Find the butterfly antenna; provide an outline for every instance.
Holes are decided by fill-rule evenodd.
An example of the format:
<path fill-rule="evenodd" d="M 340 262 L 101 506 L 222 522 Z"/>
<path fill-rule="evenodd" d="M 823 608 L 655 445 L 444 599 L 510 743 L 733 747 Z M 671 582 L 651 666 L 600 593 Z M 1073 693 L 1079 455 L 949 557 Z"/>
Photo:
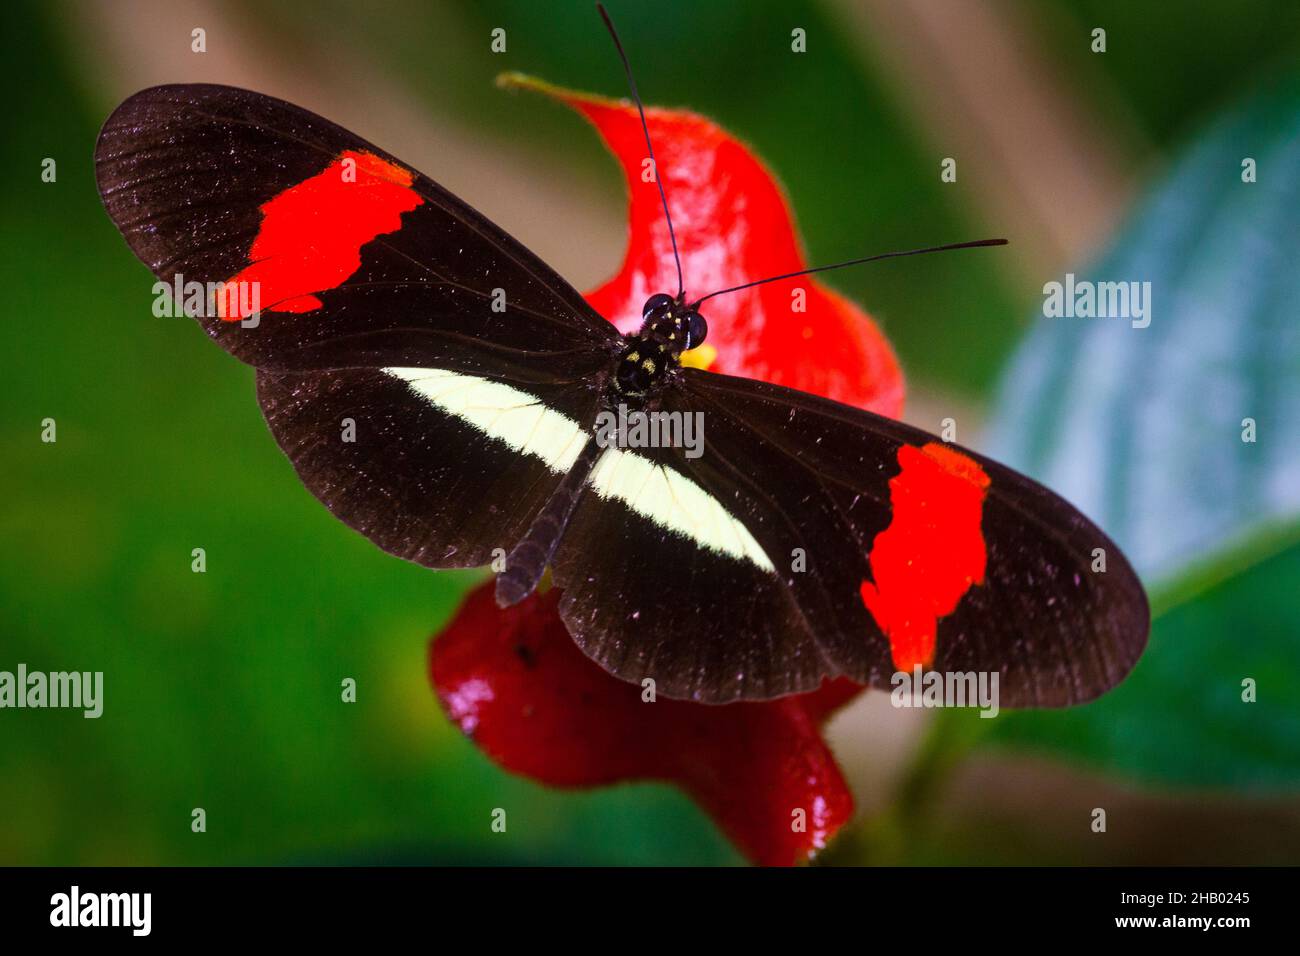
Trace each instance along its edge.
<path fill-rule="evenodd" d="M 890 252 L 765 278 L 710 293 L 696 300 L 689 308 L 696 308 L 704 301 L 713 297 L 785 279 L 832 270 L 884 259 L 970 248 L 1007 245 L 1009 240 L 1000 238 L 963 242 L 903 251 Z"/>
<path fill-rule="evenodd" d="M 672 246 L 679 284 L 678 300 L 684 295 L 684 286 L 680 258 L 672 222 L 662 181 L 655 158 L 645 113 L 629 61 L 614 25 L 603 4 L 597 2 L 596 6 L 612 38 L 624 67 L 631 94 L 639 113 L 653 172 L 660 196 Z"/>

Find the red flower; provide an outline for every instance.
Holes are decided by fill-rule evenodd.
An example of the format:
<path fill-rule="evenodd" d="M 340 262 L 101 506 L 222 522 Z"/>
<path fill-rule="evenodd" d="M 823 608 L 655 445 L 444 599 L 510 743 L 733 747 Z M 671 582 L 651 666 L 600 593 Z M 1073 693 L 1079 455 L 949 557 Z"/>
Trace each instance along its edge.
<path fill-rule="evenodd" d="M 691 794 L 750 858 L 761 864 L 788 865 L 811 857 L 852 814 L 852 797 L 819 731 L 824 720 L 862 689 L 846 680 L 829 681 L 814 693 L 767 702 L 711 706 L 672 700 L 643 701 L 641 687 L 617 680 L 580 653 L 557 614 L 555 591 L 533 596 L 511 609 L 497 609 L 490 582 L 472 591 L 457 615 L 431 646 L 431 676 L 447 715 L 499 765 L 553 786 L 584 787 L 632 779 L 669 779 Z M 901 413 L 903 378 L 889 344 L 864 312 L 810 277 L 800 277 L 713 299 L 703 308 L 710 326 L 709 342 L 684 358 L 701 367 L 780 383 L 890 415 Z M 806 267 L 786 202 L 772 175 L 746 147 L 701 116 L 652 107 L 647 118 L 677 236 L 687 294 L 691 296 Z M 630 241 L 620 274 L 585 297 L 624 332 L 639 327 L 642 302 L 654 292 L 676 293 L 676 269 L 655 181 L 646 174 L 646 147 L 634 106 L 568 91 L 512 74 L 503 83 L 540 90 L 577 109 L 591 121 L 624 168 L 630 191 Z"/>

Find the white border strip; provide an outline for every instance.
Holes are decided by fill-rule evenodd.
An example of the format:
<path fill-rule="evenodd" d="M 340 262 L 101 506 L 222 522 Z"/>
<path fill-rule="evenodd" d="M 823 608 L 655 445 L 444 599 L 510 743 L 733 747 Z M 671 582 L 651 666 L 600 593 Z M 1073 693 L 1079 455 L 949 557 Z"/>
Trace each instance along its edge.
<path fill-rule="evenodd" d="M 414 393 L 518 452 L 540 458 L 551 471 L 560 474 L 569 472 L 590 435 L 574 420 L 547 407 L 538 397 L 489 379 L 443 369 L 391 367 L 382 371 L 408 384 Z M 608 447 L 598 460 L 587 481 L 601 498 L 618 498 L 638 514 L 665 529 L 682 535 L 709 550 L 749 562 L 768 573 L 776 573 L 773 564 L 746 527 L 694 481 L 637 453 Z"/>

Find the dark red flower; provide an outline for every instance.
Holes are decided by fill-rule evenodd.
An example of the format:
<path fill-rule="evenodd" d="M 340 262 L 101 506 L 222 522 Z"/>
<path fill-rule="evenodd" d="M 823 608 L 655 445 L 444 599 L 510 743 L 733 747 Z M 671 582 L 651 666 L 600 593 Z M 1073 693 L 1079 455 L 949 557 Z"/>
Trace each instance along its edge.
<path fill-rule="evenodd" d="M 852 798 L 829 749 L 820 736 L 820 725 L 830 712 L 861 690 L 849 681 L 827 682 L 819 692 L 762 703 L 738 703 L 717 707 L 664 699 L 646 703 L 641 686 L 617 680 L 580 653 L 557 613 L 557 589 L 504 610 L 497 608 L 491 586 L 477 587 L 431 647 L 431 676 L 445 712 L 488 756 L 507 769 L 555 787 L 586 787 L 634 779 L 671 780 L 695 798 L 751 860 L 767 865 L 790 865 L 821 847 L 852 814 Z"/>
<path fill-rule="evenodd" d="M 432 684 L 448 716 L 493 759 L 507 769 L 553 786 L 586 787 L 633 779 L 670 780 L 692 795 L 748 857 L 761 864 L 788 865 L 811 857 L 852 815 L 852 796 L 820 732 L 826 717 L 862 690 L 844 679 L 826 683 L 814 693 L 767 702 L 710 706 L 664 699 L 648 702 L 640 686 L 615 679 L 580 653 L 556 612 L 558 593 L 536 594 L 510 610 L 497 608 L 490 583 L 475 589 L 430 649 Z M 904 381 L 890 346 L 863 310 L 807 276 L 713 299 L 708 302 L 709 342 L 685 357 L 702 368 L 774 381 L 896 417 L 901 411 Z M 775 179 L 746 147 L 703 117 L 686 112 L 651 108 L 647 118 L 675 225 L 687 292 L 694 295 L 806 267 L 787 205 Z M 653 292 L 676 292 L 676 272 L 656 184 L 643 174 L 647 154 L 637 113 L 629 104 L 563 90 L 512 74 L 503 83 L 540 90 L 578 110 L 590 120 L 624 168 L 630 191 L 630 239 L 622 269 L 612 280 L 586 295 L 591 305 L 626 332 L 639 326 L 642 302 Z"/>
<path fill-rule="evenodd" d="M 676 233 L 687 295 L 695 296 L 761 278 L 797 271 L 807 266 L 783 190 L 763 163 L 742 143 L 705 118 L 687 111 L 647 108 L 647 120 Z M 904 393 L 903 376 L 889 342 L 862 309 L 810 277 L 800 277 L 713 299 L 703 309 L 709 324 L 709 341 L 695 355 L 696 363 L 718 372 L 761 379 L 821 395 L 895 418 L 901 415 Z M 590 120 L 623 168 L 629 191 L 629 243 L 619 274 L 585 296 L 593 307 L 625 333 L 639 328 L 644 300 L 655 292 L 676 293 L 677 280 L 669 237 L 656 184 L 642 175 L 648 158 L 638 114 L 628 103 L 565 90 L 516 74 L 502 77 L 503 85 L 539 90 L 574 108 Z"/>

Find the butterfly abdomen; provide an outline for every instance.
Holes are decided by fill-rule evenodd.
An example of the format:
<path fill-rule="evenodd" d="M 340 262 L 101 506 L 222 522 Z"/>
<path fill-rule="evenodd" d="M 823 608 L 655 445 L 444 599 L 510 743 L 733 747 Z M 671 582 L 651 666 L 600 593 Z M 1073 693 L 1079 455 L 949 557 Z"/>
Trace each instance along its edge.
<path fill-rule="evenodd" d="M 552 558 L 587 483 L 587 479 L 602 451 L 595 438 L 590 438 L 571 468 L 532 523 L 524 537 L 507 554 L 505 570 L 498 575 L 496 585 L 496 599 L 499 606 L 506 607 L 519 603 L 535 590 Z"/>

